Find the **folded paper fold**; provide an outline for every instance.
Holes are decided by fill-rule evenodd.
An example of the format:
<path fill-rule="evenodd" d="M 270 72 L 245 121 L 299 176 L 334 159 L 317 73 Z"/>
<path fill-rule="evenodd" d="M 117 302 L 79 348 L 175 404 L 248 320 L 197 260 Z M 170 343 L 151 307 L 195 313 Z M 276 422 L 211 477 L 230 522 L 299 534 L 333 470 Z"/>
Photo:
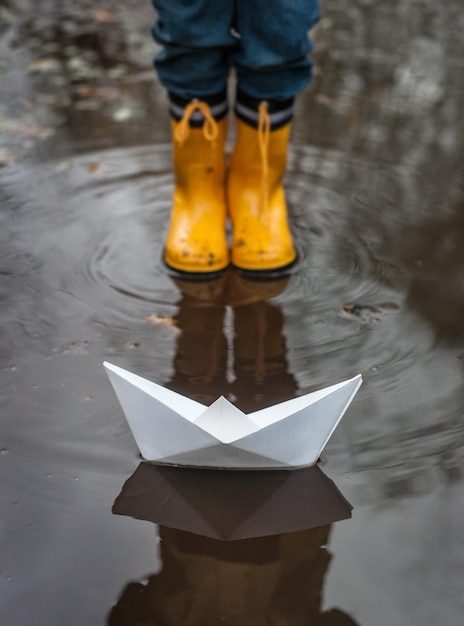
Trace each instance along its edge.
<path fill-rule="evenodd" d="M 315 464 L 328 441 L 362 383 L 361 375 L 348 380 L 246 415 L 222 396 L 209 407 L 109 363 L 103 363 L 143 458 L 158 463 L 203 467 L 216 467 L 242 469 L 298 468 Z"/>

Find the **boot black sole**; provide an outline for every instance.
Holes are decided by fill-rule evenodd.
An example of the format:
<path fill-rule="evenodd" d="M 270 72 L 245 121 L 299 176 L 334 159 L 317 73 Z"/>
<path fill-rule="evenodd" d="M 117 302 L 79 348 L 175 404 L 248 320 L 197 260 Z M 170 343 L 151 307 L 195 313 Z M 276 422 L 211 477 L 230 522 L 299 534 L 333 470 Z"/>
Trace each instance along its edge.
<path fill-rule="evenodd" d="M 208 281 L 215 280 L 222 276 L 226 270 L 231 266 L 229 265 L 220 270 L 216 270 L 211 272 L 191 272 L 179 270 L 168 265 L 163 258 L 163 263 L 168 272 L 168 274 L 174 278 L 178 278 L 186 281 L 197 282 L 204 282 Z"/>
<path fill-rule="evenodd" d="M 280 278 L 288 277 L 293 271 L 298 263 L 299 258 L 298 253 L 294 260 L 290 263 L 281 267 L 262 270 L 249 270 L 238 267 L 232 264 L 232 267 L 242 276 L 251 280 L 259 281 L 274 280 Z"/>

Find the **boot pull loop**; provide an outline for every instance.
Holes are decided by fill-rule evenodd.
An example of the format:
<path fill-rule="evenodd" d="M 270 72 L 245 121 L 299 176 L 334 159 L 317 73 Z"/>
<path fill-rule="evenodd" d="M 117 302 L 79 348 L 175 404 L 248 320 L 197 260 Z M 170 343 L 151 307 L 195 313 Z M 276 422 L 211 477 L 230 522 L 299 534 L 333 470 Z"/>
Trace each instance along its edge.
<path fill-rule="evenodd" d="M 198 104 L 202 107 L 199 109 L 203 115 L 205 119 L 203 126 L 203 133 L 206 140 L 212 141 L 216 140 L 218 136 L 218 125 L 215 119 L 211 113 L 210 107 L 205 103 L 202 102 Z"/>
<path fill-rule="evenodd" d="M 214 118 L 211 113 L 210 108 L 207 103 L 196 100 L 192 100 L 184 109 L 183 116 L 175 130 L 175 139 L 182 144 L 188 139 L 190 132 L 190 119 L 195 111 L 199 111 L 204 116 L 203 131 L 204 138 L 210 141 L 214 141 L 218 135 L 218 126 Z"/>
<path fill-rule="evenodd" d="M 266 215 L 268 203 L 268 181 L 269 173 L 268 150 L 270 135 L 270 129 L 271 125 L 267 102 L 263 101 L 259 105 L 258 111 L 259 115 L 258 120 L 258 139 L 261 158 L 262 170 L 262 184 L 261 205 L 261 209 L 264 213 Z"/>

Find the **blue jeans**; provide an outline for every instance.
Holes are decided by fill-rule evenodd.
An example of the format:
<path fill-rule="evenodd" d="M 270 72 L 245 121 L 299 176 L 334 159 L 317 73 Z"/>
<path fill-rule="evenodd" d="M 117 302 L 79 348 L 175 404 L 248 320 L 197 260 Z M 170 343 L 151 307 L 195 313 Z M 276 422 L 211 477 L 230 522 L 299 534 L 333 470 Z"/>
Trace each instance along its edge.
<path fill-rule="evenodd" d="M 308 31 L 319 19 L 319 9 L 318 0 L 151 0 L 159 15 L 152 29 L 154 39 L 164 47 L 154 61 L 161 82 L 169 92 L 185 99 L 207 96 L 225 91 L 230 66 L 235 67 L 239 89 L 251 97 L 263 100 L 282 100 L 292 98 L 309 84 L 312 74 L 312 62 L 307 55 L 313 47 L 308 37 Z"/>

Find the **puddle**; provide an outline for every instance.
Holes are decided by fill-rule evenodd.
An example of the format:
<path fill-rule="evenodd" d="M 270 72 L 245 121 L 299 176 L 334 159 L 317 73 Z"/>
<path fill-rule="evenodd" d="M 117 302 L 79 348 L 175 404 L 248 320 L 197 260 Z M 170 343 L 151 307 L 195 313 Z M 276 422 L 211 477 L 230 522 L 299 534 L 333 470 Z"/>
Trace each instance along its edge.
<path fill-rule="evenodd" d="M 230 269 L 218 280 L 198 284 L 169 276 L 160 260 L 173 184 L 164 97 L 155 81 L 149 82 L 141 16 L 152 12 L 138 0 L 123 16 L 85 2 L 84 38 L 74 31 L 31 30 L 20 10 L 10 12 L 0 48 L 8 94 L 0 121 L 2 166 L 0 170 L 0 410 L 1 520 L 0 621 L 8 626 L 163 623 L 294 623 L 422 626 L 460 623 L 463 609 L 462 581 L 464 284 L 464 247 L 462 149 L 462 17 L 456 1 L 439 8 L 424 0 L 410 8 L 397 1 L 385 8 L 366 1 L 350 6 L 330 1 L 318 32 L 315 85 L 298 102 L 286 186 L 299 263 L 287 279 L 253 282 Z M 312 526 L 303 523 L 227 541 L 202 534 L 200 529 L 225 515 L 227 532 L 241 525 L 227 507 L 231 502 L 205 496 L 206 481 L 196 480 L 184 492 L 176 480 L 156 483 L 165 498 L 151 518 L 137 508 L 116 516 L 110 512 L 124 485 L 132 485 L 141 503 L 157 503 L 131 480 L 141 459 L 103 369 L 105 359 L 207 404 L 222 394 L 248 412 L 363 373 L 364 384 L 323 454 L 320 467 L 353 507 L 352 516 L 329 517 Z M 35 85 L 45 94 L 65 63 L 55 46 L 66 33 L 67 45 L 94 51 L 106 80 L 71 77 L 60 89 L 73 97 L 58 110 L 43 99 L 27 113 Z M 296 517 L 288 501 L 275 507 L 292 523 Z M 111 28 L 115 38 L 98 50 L 102 29 Z M 205 515 L 191 504 L 194 492 L 208 509 Z M 34 40 L 27 49 L 16 36 L 27 31 Z M 45 2 L 43 20 L 54 23 L 54 14 Z M 107 74 L 126 61 L 127 75 Z M 250 505 L 245 514 L 256 523 L 259 510 Z M 180 502 L 180 523 L 167 516 Z M 259 487 L 265 502 L 276 485 Z M 189 511 L 195 510 L 197 527 L 189 525 Z M 254 494 L 240 504 L 257 503 Z M 82 107 L 89 99 L 99 107 Z"/>

